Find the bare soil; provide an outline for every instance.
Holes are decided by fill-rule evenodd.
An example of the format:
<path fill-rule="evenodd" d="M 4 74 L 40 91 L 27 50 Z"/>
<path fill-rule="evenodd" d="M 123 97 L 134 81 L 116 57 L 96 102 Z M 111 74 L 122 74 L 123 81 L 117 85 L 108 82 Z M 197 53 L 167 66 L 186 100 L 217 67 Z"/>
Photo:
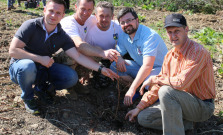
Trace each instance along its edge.
<path fill-rule="evenodd" d="M 134 134 L 159 135 L 163 132 L 156 130 L 143 128 L 136 123 L 131 123 L 125 120 L 124 119 L 125 114 L 136 106 L 139 101 L 138 99 L 130 108 L 123 106 L 123 98 L 125 94 L 125 90 L 121 90 L 120 103 L 119 109 L 116 117 L 116 111 L 118 100 L 118 91 L 113 82 L 108 88 L 102 89 L 94 89 L 91 83 L 86 86 L 91 92 L 87 95 L 78 94 L 78 98 L 77 100 L 72 97 L 72 93 L 66 90 L 58 91 L 53 105 L 46 105 L 39 103 L 42 112 L 40 116 L 35 116 L 26 112 L 22 101 L 20 97 L 21 93 L 21 90 L 19 86 L 11 82 L 7 73 L 8 71 L 10 58 L 8 54 L 9 45 L 18 27 L 26 20 L 38 17 L 39 15 L 17 9 L 11 11 L 7 11 L 5 6 L 0 6 L 0 75 L 1 73 L 0 80 L 0 134 L 11 134 L 18 135 L 39 134 L 63 135 L 70 134 L 117 134 L 130 135 Z M 216 87 L 217 95 L 215 101 L 216 108 L 213 116 L 207 121 L 196 124 L 197 133 L 207 135 L 218 135 L 223 134 L 223 118 L 218 115 L 220 111 L 223 111 L 223 78 L 216 72 L 220 67 L 220 63 L 222 63 L 222 57 L 220 53 L 216 53 L 213 59 L 214 65 Z M 189 24 L 191 32 L 196 32 L 205 27 L 210 27 L 221 32 L 223 31 L 223 20 L 222 15 L 223 11 L 219 11 L 215 15 L 197 14 L 189 15 L 185 14 Z M 166 11 L 146 11 L 136 7 L 136 11 L 142 15 L 146 16 L 143 24 L 148 26 L 164 20 L 164 17 L 171 13 Z M 168 48 L 171 48 L 169 41 L 165 38 Z M 121 7 L 117 7 L 115 11 L 119 11 Z M 222 44 L 217 47 L 222 50 Z"/>

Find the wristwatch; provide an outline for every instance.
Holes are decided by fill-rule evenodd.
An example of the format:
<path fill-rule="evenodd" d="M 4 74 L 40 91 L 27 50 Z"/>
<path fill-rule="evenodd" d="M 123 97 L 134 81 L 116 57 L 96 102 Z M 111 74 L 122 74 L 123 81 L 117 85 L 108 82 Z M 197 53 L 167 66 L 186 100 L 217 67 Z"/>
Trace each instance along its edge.
<path fill-rule="evenodd" d="M 100 65 L 99 69 L 98 70 L 99 73 L 101 73 L 101 71 L 104 66 L 105 65 Z"/>

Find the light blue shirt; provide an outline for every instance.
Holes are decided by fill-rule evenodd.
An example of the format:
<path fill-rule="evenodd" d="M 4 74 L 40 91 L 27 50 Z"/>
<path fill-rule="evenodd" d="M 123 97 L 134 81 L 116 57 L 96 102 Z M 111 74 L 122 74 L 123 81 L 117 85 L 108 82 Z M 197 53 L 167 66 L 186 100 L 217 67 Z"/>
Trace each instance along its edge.
<path fill-rule="evenodd" d="M 45 30 L 46 34 L 45 42 L 51 35 L 53 35 L 55 33 L 59 32 L 58 31 L 57 26 L 55 29 L 52 33 L 48 35 L 48 33 L 44 24 L 42 25 L 44 30 Z"/>
<path fill-rule="evenodd" d="M 128 52 L 131 57 L 138 65 L 142 66 L 143 62 L 143 58 L 149 56 L 155 56 L 155 60 L 153 68 L 157 67 L 161 67 L 163 63 L 164 56 L 165 56 L 168 50 L 164 42 L 160 36 L 153 30 L 143 25 L 139 25 L 134 38 L 133 41 L 131 39 L 128 34 L 127 34 L 123 32 L 118 39 L 117 51 L 123 56 L 124 55 Z"/>

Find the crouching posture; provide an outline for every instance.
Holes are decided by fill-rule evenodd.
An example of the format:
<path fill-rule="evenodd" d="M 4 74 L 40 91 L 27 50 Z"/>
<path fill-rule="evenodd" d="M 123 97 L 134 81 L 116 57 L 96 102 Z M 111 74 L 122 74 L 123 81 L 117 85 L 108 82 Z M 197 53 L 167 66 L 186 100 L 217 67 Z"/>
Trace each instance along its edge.
<path fill-rule="evenodd" d="M 113 62 L 110 68 L 115 72 L 119 71 L 118 73 L 120 76 L 122 83 L 127 85 L 131 83 L 131 85 L 126 93 L 124 100 L 124 104 L 128 106 L 132 105 L 134 99 L 134 95 L 136 95 L 137 89 L 145 80 L 149 78 L 149 76 L 158 75 L 161 70 L 162 65 L 164 57 L 168 51 L 166 46 L 164 42 L 160 36 L 153 30 L 143 25 L 139 24 L 138 14 L 135 12 L 133 8 L 125 7 L 119 11 L 118 16 L 118 20 L 120 24 L 123 31 L 119 36 L 118 40 L 117 49 L 121 56 L 119 56 L 117 62 Z M 128 60 L 123 58 L 123 56 L 128 53 L 133 60 Z"/>
<path fill-rule="evenodd" d="M 35 102 L 34 95 L 34 91 L 39 98 L 43 98 L 45 95 L 49 97 L 55 95 L 55 90 L 58 90 L 71 87 L 77 83 L 78 79 L 77 73 L 69 67 L 61 64 L 55 63 L 52 57 L 55 52 L 61 48 L 65 51 L 65 53 L 80 64 L 95 71 L 97 71 L 113 79 L 119 77 L 113 72 L 109 68 L 105 68 L 84 55 L 78 52 L 77 51 L 73 42 L 71 38 L 64 32 L 59 23 L 65 14 L 65 2 L 62 0 L 49 0 L 44 10 L 44 17 L 29 20 L 23 23 L 16 33 L 12 41 L 9 49 L 9 53 L 12 58 L 10 64 L 9 72 L 11 80 L 16 83 L 20 85 L 22 92 L 21 98 L 23 99 L 26 108 L 28 112 L 35 114 L 39 113 L 38 108 Z"/>
<path fill-rule="evenodd" d="M 193 41 L 188 38 L 188 28 L 186 20 L 184 16 L 180 14 L 171 14 L 166 17 L 165 22 L 165 27 L 170 41 L 174 47 L 169 51 L 165 57 L 161 72 L 159 75 L 150 77 L 147 81 L 144 82 L 140 90 L 141 94 L 143 94 L 143 88 L 148 85 L 150 86 L 149 91 L 145 93 L 137 107 L 126 114 L 126 118 L 130 121 L 134 121 L 134 117 L 138 116 L 138 120 L 139 124 L 145 127 L 163 130 L 163 135 L 184 135 L 186 130 L 193 129 L 193 122 L 200 122 L 209 119 L 212 115 L 214 110 L 215 86 L 212 60 L 208 51 L 201 45 Z"/>

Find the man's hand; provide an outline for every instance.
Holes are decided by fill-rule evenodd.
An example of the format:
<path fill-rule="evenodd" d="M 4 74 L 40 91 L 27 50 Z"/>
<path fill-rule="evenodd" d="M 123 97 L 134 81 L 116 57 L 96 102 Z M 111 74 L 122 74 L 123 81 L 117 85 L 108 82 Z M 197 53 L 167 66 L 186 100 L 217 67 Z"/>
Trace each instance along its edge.
<path fill-rule="evenodd" d="M 117 79 L 120 77 L 114 72 L 108 68 L 103 67 L 101 71 L 102 74 L 112 79 L 112 80 Z"/>
<path fill-rule="evenodd" d="M 125 95 L 124 100 L 124 105 L 129 106 L 133 104 L 132 99 L 136 91 L 130 88 Z"/>
<path fill-rule="evenodd" d="M 41 56 L 41 58 L 39 62 L 40 64 L 48 68 L 51 67 L 54 62 L 54 60 L 48 56 Z"/>
<path fill-rule="evenodd" d="M 143 95 L 144 93 L 144 89 L 145 87 L 150 85 L 151 83 L 152 76 L 150 77 L 148 77 L 150 78 L 145 81 L 144 82 L 141 87 L 139 93 L 140 91 L 140 95 Z"/>
<path fill-rule="evenodd" d="M 140 111 L 140 109 L 136 108 L 132 110 L 127 113 L 125 117 L 126 121 L 127 119 L 131 122 L 135 122 L 135 118 L 138 114 Z"/>
<path fill-rule="evenodd" d="M 119 70 L 121 72 L 126 72 L 126 66 L 124 65 L 130 65 L 120 56 L 119 55 L 118 60 L 116 64 L 117 66 L 117 70 Z"/>
<path fill-rule="evenodd" d="M 120 57 L 120 53 L 117 51 L 113 49 L 108 49 L 110 50 L 105 50 L 103 56 L 103 58 L 108 59 L 111 61 L 113 61 L 117 62 L 118 58 L 119 55 Z"/>

